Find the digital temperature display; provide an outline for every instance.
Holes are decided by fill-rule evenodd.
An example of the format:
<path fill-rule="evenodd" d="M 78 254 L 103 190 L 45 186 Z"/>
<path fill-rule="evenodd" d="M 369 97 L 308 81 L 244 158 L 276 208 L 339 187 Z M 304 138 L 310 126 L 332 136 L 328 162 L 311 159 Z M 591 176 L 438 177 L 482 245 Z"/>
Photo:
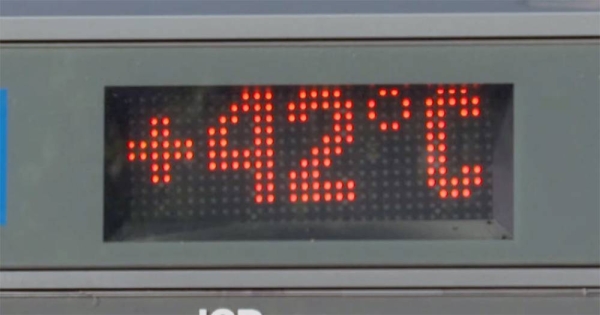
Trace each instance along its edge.
<path fill-rule="evenodd" d="M 508 136 L 502 126 L 512 110 L 512 85 L 488 84 L 425 85 L 367 85 L 107 87 L 105 91 L 105 159 L 104 226 L 105 240 L 193 240 L 402 238 L 377 232 L 379 223 L 439 220 L 491 220 L 494 216 L 494 175 L 498 168 L 496 143 Z M 349 232 L 360 225 L 359 236 Z"/>

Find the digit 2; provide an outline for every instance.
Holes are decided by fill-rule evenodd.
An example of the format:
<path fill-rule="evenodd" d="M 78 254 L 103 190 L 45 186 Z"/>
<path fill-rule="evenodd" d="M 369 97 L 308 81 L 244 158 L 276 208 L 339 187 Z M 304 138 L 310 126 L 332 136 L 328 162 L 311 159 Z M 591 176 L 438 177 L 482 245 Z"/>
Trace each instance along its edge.
<path fill-rule="evenodd" d="M 311 111 L 323 110 L 331 112 L 333 120 L 332 132 L 322 136 L 320 145 L 310 147 L 310 157 L 300 159 L 300 168 L 289 172 L 290 186 L 289 200 L 293 203 L 354 201 L 356 197 L 355 190 L 355 183 L 352 179 L 347 181 L 322 178 L 321 170 L 331 167 L 333 158 L 343 154 L 343 145 L 353 144 L 354 138 L 354 129 L 352 108 L 354 103 L 350 100 L 342 100 L 341 92 L 337 89 L 330 90 L 326 88 L 319 90 L 313 89 L 309 92 L 305 90 L 299 91 L 300 102 L 296 103 L 292 102 L 288 103 L 288 123 L 304 123 L 308 121 Z"/>

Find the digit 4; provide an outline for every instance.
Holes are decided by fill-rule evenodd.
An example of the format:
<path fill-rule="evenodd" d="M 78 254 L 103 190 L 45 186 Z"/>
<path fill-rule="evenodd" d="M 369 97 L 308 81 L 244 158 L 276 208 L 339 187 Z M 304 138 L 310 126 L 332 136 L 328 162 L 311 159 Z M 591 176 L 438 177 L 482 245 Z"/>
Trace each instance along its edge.
<path fill-rule="evenodd" d="M 252 173 L 254 178 L 254 201 L 259 204 L 266 203 L 271 203 L 275 202 L 274 163 L 273 106 L 271 102 L 273 95 L 269 88 L 262 91 L 257 89 L 251 93 L 247 91 L 243 91 L 239 102 L 231 104 L 228 113 L 219 116 L 217 125 L 208 127 L 208 155 L 209 161 L 208 165 L 209 171 L 248 171 Z M 252 146 L 245 148 L 231 148 L 227 135 L 230 129 L 239 124 L 241 115 L 250 115 L 252 119 L 253 140 Z"/>

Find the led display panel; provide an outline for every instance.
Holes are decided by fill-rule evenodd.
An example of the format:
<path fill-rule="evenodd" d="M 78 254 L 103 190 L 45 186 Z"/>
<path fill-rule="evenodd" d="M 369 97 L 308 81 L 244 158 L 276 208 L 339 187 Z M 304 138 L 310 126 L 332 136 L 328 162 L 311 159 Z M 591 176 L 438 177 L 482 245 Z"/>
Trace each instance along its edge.
<path fill-rule="evenodd" d="M 402 239 L 402 224 L 393 229 L 393 222 L 493 220 L 497 212 L 512 211 L 512 202 L 503 202 L 494 192 L 512 190 L 512 181 L 498 180 L 493 177 L 512 178 L 512 170 L 501 166 L 512 165 L 510 152 L 499 152 L 498 143 L 508 143 L 512 151 L 512 84 L 400 84 L 394 85 L 151 86 L 118 86 L 105 88 L 104 240 L 109 241 L 156 240 L 190 241 L 229 240 Z"/>

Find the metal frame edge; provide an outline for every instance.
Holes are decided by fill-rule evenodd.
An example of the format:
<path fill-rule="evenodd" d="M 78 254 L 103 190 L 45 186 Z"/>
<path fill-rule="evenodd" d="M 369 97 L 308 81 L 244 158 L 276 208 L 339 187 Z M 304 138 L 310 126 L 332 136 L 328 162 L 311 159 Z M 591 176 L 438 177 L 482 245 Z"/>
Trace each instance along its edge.
<path fill-rule="evenodd" d="M 400 269 L 339 269 L 305 270 L 299 269 L 279 270 L 160 270 L 106 271 L 6 271 L 0 272 L 0 290 L 40 290 L 63 289 L 199 289 L 314 289 L 339 288 L 343 289 L 366 288 L 391 289 L 396 288 L 527 288 L 540 287 L 544 288 L 559 287 L 600 288 L 600 268 L 596 267 L 587 268 L 528 268 L 428 269 L 422 268 Z"/>
<path fill-rule="evenodd" d="M 453 38 L 581 37 L 600 37 L 600 12 L 508 13 L 376 14 L 336 15 L 262 15 L 240 16 L 159 16 L 136 17 L 132 16 L 78 17 L 0 17 L 0 41 L 105 41 L 118 40 L 122 41 L 179 40 L 263 40 L 286 39 L 349 39 L 422 38 L 434 39 Z"/>

